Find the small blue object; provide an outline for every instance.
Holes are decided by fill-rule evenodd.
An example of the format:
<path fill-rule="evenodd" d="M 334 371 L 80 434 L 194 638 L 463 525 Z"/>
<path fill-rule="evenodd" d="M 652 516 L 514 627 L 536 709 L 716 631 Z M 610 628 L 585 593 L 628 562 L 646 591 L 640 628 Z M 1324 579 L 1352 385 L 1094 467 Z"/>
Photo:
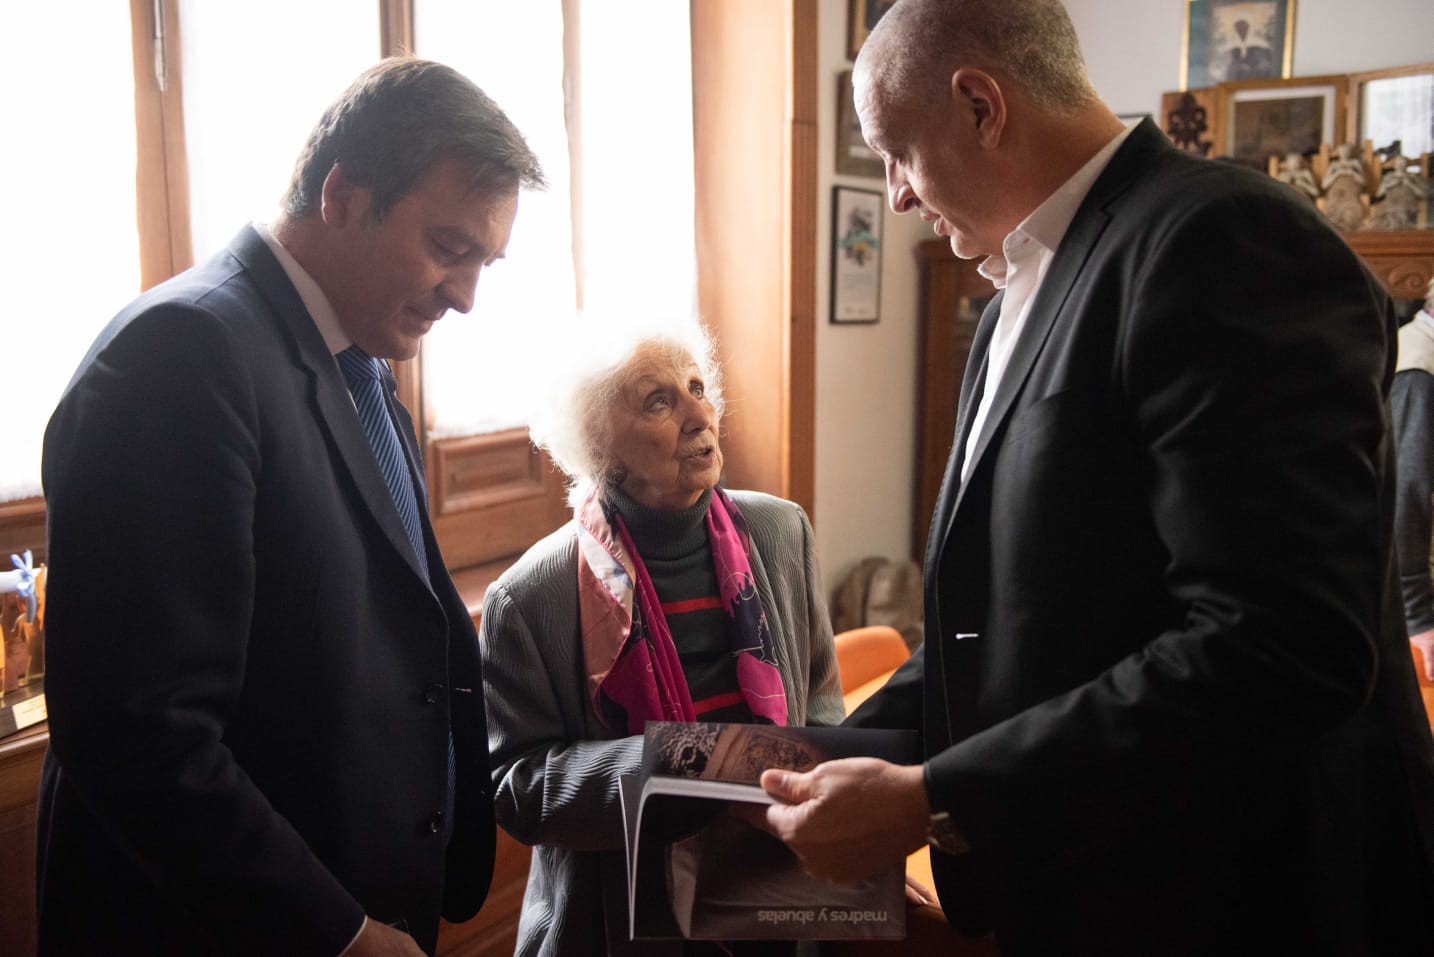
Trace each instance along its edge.
<path fill-rule="evenodd" d="M 34 570 L 31 550 L 26 549 L 23 554 L 23 558 L 12 553 L 10 557 L 12 563 L 18 571 L 19 579 L 15 592 L 26 599 L 26 611 L 25 622 L 33 623 L 37 614 L 37 598 L 35 592 Z"/>

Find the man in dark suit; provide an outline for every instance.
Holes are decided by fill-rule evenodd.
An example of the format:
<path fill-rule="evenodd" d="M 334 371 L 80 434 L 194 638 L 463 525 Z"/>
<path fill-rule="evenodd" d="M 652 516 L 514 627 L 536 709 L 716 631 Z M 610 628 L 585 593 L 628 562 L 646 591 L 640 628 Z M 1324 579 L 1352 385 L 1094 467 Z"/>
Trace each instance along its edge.
<path fill-rule="evenodd" d="M 43 471 L 49 518 L 48 694 L 51 742 L 43 777 L 37 846 L 41 954 L 415 954 L 434 951 L 440 916 L 465 921 L 480 908 L 491 876 L 494 838 L 480 661 L 472 622 L 446 571 L 427 517 L 421 455 L 385 360 L 414 357 L 421 337 L 447 310 L 469 311 L 480 271 L 505 253 L 520 188 L 541 186 L 542 172 L 519 132 L 490 98 L 453 69 L 402 57 L 368 69 L 326 113 L 309 138 L 276 221 L 244 228 L 222 253 L 141 296 L 110 323 L 82 363 L 47 427 Z"/>
<path fill-rule="evenodd" d="M 927 762 L 907 768 L 870 760 L 832 762 L 804 775 L 767 771 L 763 785 L 790 804 L 768 810 L 768 822 L 817 874 L 852 879 L 929 841 L 940 900 L 953 924 L 973 934 L 994 929 L 1003 955 L 1434 954 L 1434 746 L 1419 706 L 1391 563 L 1392 451 L 1387 426 L 1395 322 L 1386 296 L 1334 231 L 1300 198 L 1272 179 L 1177 152 L 1149 121 L 1126 129 L 1089 87 L 1073 27 L 1058 0 L 900 0 L 873 32 L 855 65 L 855 95 L 865 138 L 885 160 L 892 209 L 917 212 L 1003 288 L 982 319 L 963 384 L 958 430 L 933 522 L 925 568 L 926 646 L 852 721 L 922 730 Z"/>

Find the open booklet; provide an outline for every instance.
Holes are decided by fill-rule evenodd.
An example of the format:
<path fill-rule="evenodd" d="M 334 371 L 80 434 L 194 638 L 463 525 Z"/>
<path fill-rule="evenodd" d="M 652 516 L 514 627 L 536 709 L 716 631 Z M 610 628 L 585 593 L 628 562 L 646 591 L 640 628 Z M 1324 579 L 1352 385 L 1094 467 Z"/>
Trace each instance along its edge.
<path fill-rule="evenodd" d="M 775 767 L 803 771 L 838 757 L 871 756 L 906 765 L 920 760 L 915 732 L 849 728 L 792 728 L 767 725 L 651 722 L 645 727 L 642 773 L 623 775 L 620 784 L 627 848 L 630 937 L 724 940 L 783 939 L 899 939 L 905 936 L 904 859 L 895 859 L 871 879 L 843 885 L 805 874 L 791 851 L 780 841 L 728 812 L 729 803 L 769 804 L 774 801 L 756 783 L 764 769 Z"/>

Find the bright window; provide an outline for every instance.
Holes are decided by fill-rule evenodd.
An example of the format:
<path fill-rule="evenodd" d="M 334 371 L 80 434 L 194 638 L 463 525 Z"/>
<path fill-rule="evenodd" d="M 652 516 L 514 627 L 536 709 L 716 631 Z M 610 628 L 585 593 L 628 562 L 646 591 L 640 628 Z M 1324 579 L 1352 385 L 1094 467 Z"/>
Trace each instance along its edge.
<path fill-rule="evenodd" d="M 304 141 L 325 107 L 364 69 L 376 62 L 380 49 L 378 16 L 355 16 L 351 0 L 247 0 L 243 3 L 216 3 L 211 0 L 180 0 L 185 135 L 189 170 L 191 226 L 195 262 L 203 262 L 226 245 L 240 227 L 251 220 L 272 221 Z"/>
<path fill-rule="evenodd" d="M 188 174 L 188 222 L 171 222 L 178 269 L 191 239 L 195 263 L 221 249 L 246 221 L 273 219 L 305 137 L 322 110 L 380 51 L 380 8 L 361 16 L 351 0 L 247 0 L 243 3 L 169 0 L 181 48 L 169 51 L 169 80 L 182 90 L 183 130 L 164 128 L 162 145 L 137 143 L 131 17 L 149 17 L 149 4 L 89 3 L 80 17 L 67 4 L 23 3 L 11 13 L 12 36 L 64 38 L 59 69 L 55 44 L 19 44 L 0 63 L 0 78 L 11 92 L 0 105 L 0 122 L 45 148 L 6 151 L 0 161 L 11 186 L 0 260 L 6 294 L 0 341 L 25 344 L 22 360 L 8 362 L 4 379 L 10 409 L 5 456 L 0 457 L 0 501 L 38 495 L 42 428 L 85 349 L 113 314 L 140 291 L 140 237 L 136 222 L 136 164 L 160 168 L 157 179 Z M 418 55 L 448 63 L 471 77 L 509 114 L 541 158 L 551 187 L 523 194 L 507 259 L 484 271 L 471 316 L 447 316 L 426 339 L 421 363 L 424 413 L 430 438 L 488 432 L 523 424 L 549 345 L 583 316 L 689 319 L 694 311 L 692 105 L 688 5 L 670 0 L 628 0 L 617 18 L 608 0 L 413 0 L 414 48 Z M 631 28 L 642 24 L 641 55 L 636 55 Z M 35 77 L 45 77 L 43 96 L 15 92 L 35 89 Z"/>
<path fill-rule="evenodd" d="M 579 14 L 565 29 L 579 31 L 565 58 L 563 6 L 558 0 L 526 3 L 417 0 L 415 7 L 416 52 L 459 68 L 495 99 L 522 130 L 542 162 L 551 184 L 547 192 L 523 194 L 507 260 L 484 272 L 470 316 L 448 316 L 425 338 L 423 358 L 425 412 L 433 437 L 485 432 L 524 424 L 551 343 L 576 321 L 580 299 L 584 314 L 603 321 L 653 316 L 690 319 L 695 301 L 690 41 L 687 4 L 661 0 L 629 0 L 616 18 L 609 0 L 581 0 L 569 7 Z M 634 55 L 632 24 L 642 24 L 642 55 Z"/>
<path fill-rule="evenodd" d="M 0 127 L 11 134 L 0 156 L 6 189 L 6 223 L 0 231 L 0 287 L 5 293 L 0 315 L 5 411 L 4 450 L 0 457 L 0 502 L 41 494 L 39 467 L 44 426 L 85 349 L 110 317 L 139 291 L 140 280 L 135 191 L 136 145 L 132 56 L 128 5 L 114 2 L 85 4 L 82 15 L 65 3 L 25 3 L 6 8 L 6 35 L 13 38 L 0 62 Z"/>
<path fill-rule="evenodd" d="M 580 206 L 584 309 L 609 320 L 632 314 L 685 320 L 695 313 L 694 188 L 691 64 L 689 4 L 658 0 L 633 0 L 615 17 L 609 0 L 581 0 L 581 112 L 579 116 L 583 189 Z M 641 24 L 641 55 L 635 55 L 633 24 Z"/>
<path fill-rule="evenodd" d="M 443 62 L 464 73 L 497 102 L 524 135 L 542 163 L 551 186 L 544 192 L 524 192 L 505 259 L 482 271 L 472 311 L 467 316 L 450 313 L 426 336 L 423 347 L 424 404 L 431 435 L 438 437 L 493 431 L 524 424 L 528 410 L 527 373 L 541 358 L 541 344 L 571 322 L 575 311 L 568 138 L 566 125 L 563 10 L 559 1 L 517 3 L 496 1 L 456 3 L 451 0 L 416 0 L 414 12 L 415 49 L 421 56 Z"/>

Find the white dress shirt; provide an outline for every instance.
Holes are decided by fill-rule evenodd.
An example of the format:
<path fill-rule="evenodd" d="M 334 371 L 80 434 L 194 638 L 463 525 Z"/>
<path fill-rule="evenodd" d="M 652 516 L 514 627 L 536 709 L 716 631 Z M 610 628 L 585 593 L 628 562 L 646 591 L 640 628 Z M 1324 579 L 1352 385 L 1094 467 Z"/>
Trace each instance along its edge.
<path fill-rule="evenodd" d="M 984 386 L 969 432 L 962 464 L 961 481 L 966 481 L 973 463 L 973 455 L 992 401 L 1051 262 L 1078 209 L 1096 180 L 1135 125 L 1131 122 L 1004 238 L 1001 255 L 991 255 L 978 266 L 978 271 L 1005 293 L 988 350 Z"/>
<path fill-rule="evenodd" d="M 331 354 L 336 355 L 353 344 L 341 326 L 335 310 L 318 284 L 293 256 L 273 235 L 267 224 L 256 221 L 250 224 L 273 253 L 298 293 L 301 300 L 315 323 Z"/>

